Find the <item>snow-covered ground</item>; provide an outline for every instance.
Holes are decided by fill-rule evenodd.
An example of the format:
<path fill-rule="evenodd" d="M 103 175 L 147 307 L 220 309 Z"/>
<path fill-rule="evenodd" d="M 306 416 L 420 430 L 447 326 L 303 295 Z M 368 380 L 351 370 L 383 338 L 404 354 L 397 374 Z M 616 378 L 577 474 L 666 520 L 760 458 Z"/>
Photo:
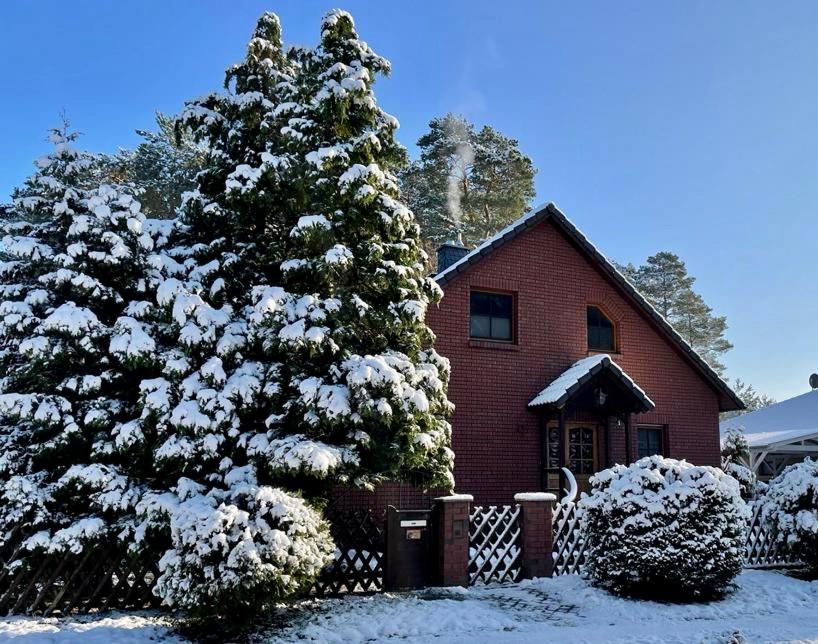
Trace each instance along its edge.
<path fill-rule="evenodd" d="M 171 635 L 169 623 L 164 618 L 149 614 L 119 614 L 113 613 L 99 618 L 83 617 L 68 619 L 7 617 L 0 620 L 0 641 L 6 641 L 12 644 L 141 644 L 148 642 L 159 642 L 170 644 L 185 641 Z"/>
<path fill-rule="evenodd" d="M 515 585 L 454 589 L 436 589 L 414 593 L 304 601 L 276 616 L 275 623 L 288 625 L 257 633 L 252 641 L 279 644 L 290 642 L 308 642 L 356 644 L 394 641 L 409 644 L 436 642 L 456 644 L 476 643 L 519 644 L 534 642 L 609 643 L 695 643 L 818 642 L 818 582 L 801 581 L 776 572 L 748 571 L 739 575 L 739 590 L 723 601 L 700 604 L 674 605 L 617 598 L 590 586 L 577 576 L 529 581 Z M 51 619 L 41 618 L 7 618 L 0 621 L 0 640 L 20 644 L 125 644 L 151 642 L 173 643 L 185 641 L 174 635 L 166 618 L 147 613 L 138 615 L 111 614 L 100 618 Z"/>
<path fill-rule="evenodd" d="M 518 585 L 437 590 L 403 595 L 386 595 L 305 602 L 287 630 L 269 634 L 265 641 L 277 643 L 306 641 L 349 644 L 391 641 L 414 644 L 438 641 L 454 644 L 477 643 L 518 644 L 534 642 L 587 642 L 670 643 L 818 642 L 818 582 L 805 582 L 774 572 L 746 571 L 738 578 L 739 590 L 722 601 L 705 604 L 674 605 L 617 598 L 590 586 L 576 575 L 530 581 Z"/>

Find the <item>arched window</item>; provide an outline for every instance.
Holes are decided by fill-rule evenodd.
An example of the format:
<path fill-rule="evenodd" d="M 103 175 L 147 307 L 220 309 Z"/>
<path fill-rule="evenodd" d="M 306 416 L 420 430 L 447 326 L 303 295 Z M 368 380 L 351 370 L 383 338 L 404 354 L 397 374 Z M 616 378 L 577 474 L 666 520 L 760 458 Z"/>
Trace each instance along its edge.
<path fill-rule="evenodd" d="M 611 320 L 605 315 L 601 309 L 595 306 L 587 306 L 587 335 L 588 349 L 591 351 L 615 351 L 615 339 L 614 326 Z"/>

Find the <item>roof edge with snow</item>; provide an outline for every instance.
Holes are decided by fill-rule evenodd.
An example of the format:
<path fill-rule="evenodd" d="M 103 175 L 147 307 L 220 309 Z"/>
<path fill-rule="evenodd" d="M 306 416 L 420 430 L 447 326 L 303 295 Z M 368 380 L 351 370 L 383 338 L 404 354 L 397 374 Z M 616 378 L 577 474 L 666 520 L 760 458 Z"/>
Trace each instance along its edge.
<path fill-rule="evenodd" d="M 682 353 L 696 368 L 715 390 L 723 395 L 729 402 L 725 405 L 719 404 L 721 411 L 737 410 L 745 409 L 745 405 L 732 389 L 633 285 L 587 238 L 558 208 L 554 203 L 550 202 L 533 210 L 485 241 L 465 256 L 434 277 L 441 287 L 495 250 L 546 219 L 550 219 L 561 231 L 583 251 L 590 256 L 605 274 L 630 297 L 635 304 L 669 337 Z"/>

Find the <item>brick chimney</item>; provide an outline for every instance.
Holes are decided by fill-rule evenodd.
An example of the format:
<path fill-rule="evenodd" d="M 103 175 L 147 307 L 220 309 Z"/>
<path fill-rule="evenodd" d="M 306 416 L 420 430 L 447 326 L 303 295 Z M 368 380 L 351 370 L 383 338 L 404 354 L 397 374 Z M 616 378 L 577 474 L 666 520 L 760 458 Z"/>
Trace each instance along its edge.
<path fill-rule="evenodd" d="M 440 246 L 437 250 L 437 269 L 438 273 L 442 272 L 467 255 L 472 250 L 463 244 L 461 238 L 456 241 L 447 241 Z"/>

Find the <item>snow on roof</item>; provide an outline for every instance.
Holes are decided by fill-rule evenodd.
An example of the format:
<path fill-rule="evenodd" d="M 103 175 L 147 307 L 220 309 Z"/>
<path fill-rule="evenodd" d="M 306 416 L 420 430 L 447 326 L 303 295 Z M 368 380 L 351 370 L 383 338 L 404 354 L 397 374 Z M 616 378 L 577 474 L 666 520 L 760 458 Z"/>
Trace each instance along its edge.
<path fill-rule="evenodd" d="M 535 208 L 485 241 L 463 257 L 436 275 L 434 279 L 442 285 L 451 279 L 469 265 L 479 260 L 481 256 L 487 254 L 495 247 L 502 245 L 506 240 L 514 237 L 525 229 L 531 227 L 549 217 L 562 223 L 572 237 L 603 265 L 603 266 L 636 300 L 659 324 L 697 365 L 704 373 L 735 405 L 732 409 L 743 409 L 744 405 L 732 389 L 679 333 L 673 326 L 642 294 L 625 275 L 618 270 L 613 262 L 609 260 L 553 202 L 548 202 Z"/>
<path fill-rule="evenodd" d="M 751 447 L 758 448 L 805 438 L 812 434 L 818 434 L 818 389 L 809 392 L 767 407 L 722 421 L 719 426 L 723 436 L 728 428 L 743 427 L 747 440 Z"/>
<path fill-rule="evenodd" d="M 608 368 L 641 399 L 646 408 L 653 409 L 656 405 L 639 386 L 606 354 L 597 354 L 580 360 L 575 363 L 552 382 L 533 399 L 529 402 L 528 407 L 535 407 L 545 405 L 554 405 L 561 408 L 575 392 L 593 376 L 603 369 Z"/>

